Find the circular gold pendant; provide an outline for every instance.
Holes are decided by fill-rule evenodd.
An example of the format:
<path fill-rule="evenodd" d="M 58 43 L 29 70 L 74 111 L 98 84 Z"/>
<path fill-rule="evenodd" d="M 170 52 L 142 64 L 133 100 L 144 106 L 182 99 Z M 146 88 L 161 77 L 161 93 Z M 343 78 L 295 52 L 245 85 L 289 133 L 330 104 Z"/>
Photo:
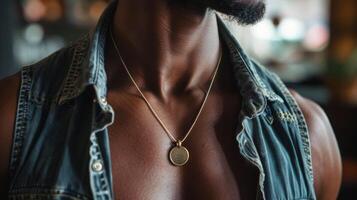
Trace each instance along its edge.
<path fill-rule="evenodd" d="M 177 166 L 181 166 L 185 165 L 188 162 L 189 158 L 189 151 L 184 147 L 180 145 L 177 145 L 170 150 L 169 155 L 170 160 L 173 165 Z"/>

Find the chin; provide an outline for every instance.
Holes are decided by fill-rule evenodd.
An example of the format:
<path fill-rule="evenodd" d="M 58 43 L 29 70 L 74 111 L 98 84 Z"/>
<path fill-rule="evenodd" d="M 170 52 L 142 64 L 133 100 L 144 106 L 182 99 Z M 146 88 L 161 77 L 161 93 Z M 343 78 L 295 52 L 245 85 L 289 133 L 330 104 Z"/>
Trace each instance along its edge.
<path fill-rule="evenodd" d="M 209 8 L 215 10 L 228 16 L 231 20 L 236 22 L 242 25 L 249 25 L 254 24 L 261 20 L 264 16 L 266 7 L 265 0 L 167 0 L 170 2 L 187 6 L 191 7 L 195 7 L 201 9 Z"/>
<path fill-rule="evenodd" d="M 261 20 L 264 16 L 266 8 L 265 0 L 196 0 L 199 1 L 206 2 L 207 6 L 222 13 L 227 15 L 228 16 L 233 20 L 243 25 L 249 25 L 254 24 Z"/>

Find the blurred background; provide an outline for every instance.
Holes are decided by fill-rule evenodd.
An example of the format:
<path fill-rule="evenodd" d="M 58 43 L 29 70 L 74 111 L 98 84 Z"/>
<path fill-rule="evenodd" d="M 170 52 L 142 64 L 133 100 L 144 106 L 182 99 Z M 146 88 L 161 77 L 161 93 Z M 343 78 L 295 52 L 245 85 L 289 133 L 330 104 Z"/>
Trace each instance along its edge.
<path fill-rule="evenodd" d="M 250 55 L 279 74 L 287 85 L 320 104 L 326 111 L 330 119 L 340 146 L 343 157 L 344 171 L 343 184 L 339 199 L 357 199 L 357 147 L 355 143 L 357 136 L 357 1 L 353 0 L 267 0 L 268 7 L 266 18 L 255 26 L 243 27 L 231 24 L 242 45 Z M 108 1 L 104 0 L 1 0 L 0 13 L 0 78 L 5 77 L 19 70 L 20 66 L 28 65 L 43 58 L 74 40 L 94 27 Z"/>

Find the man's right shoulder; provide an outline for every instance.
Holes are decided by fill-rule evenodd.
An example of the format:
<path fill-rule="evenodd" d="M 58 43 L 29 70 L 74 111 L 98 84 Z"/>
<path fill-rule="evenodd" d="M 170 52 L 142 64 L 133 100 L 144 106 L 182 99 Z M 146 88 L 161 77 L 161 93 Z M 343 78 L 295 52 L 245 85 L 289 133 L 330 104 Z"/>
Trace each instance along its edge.
<path fill-rule="evenodd" d="M 8 163 L 10 156 L 13 132 L 15 122 L 17 106 L 17 101 L 18 93 L 20 85 L 21 78 L 21 74 L 19 73 L 4 79 L 0 81 L 0 114 L 1 112 L 0 121 L 0 192 L 6 192 L 5 189 L 8 185 L 8 167 L 9 163 Z"/>
<path fill-rule="evenodd" d="M 62 48 L 37 62 L 22 68 L 20 71 L 15 74 L 2 79 L 0 79 L 0 111 L 1 115 L 0 120 L 0 145 L 1 143 L 1 135 L 6 132 L 11 128 L 13 128 L 12 120 L 10 120 L 11 116 L 16 113 L 17 103 L 19 93 L 20 89 L 23 79 L 24 72 L 31 72 L 31 75 L 27 73 L 27 76 L 31 76 L 31 78 L 36 78 L 40 79 L 44 77 L 48 80 L 54 81 L 54 78 L 59 76 L 61 73 L 64 74 L 66 70 L 66 66 L 70 66 L 73 61 L 73 56 L 77 42 L 76 42 L 66 47 Z M 40 80 L 31 80 L 37 82 Z"/>
<path fill-rule="evenodd" d="M 17 72 L 17 73 L 1 80 L 0 81 L 0 109 L 2 114 L 4 110 L 2 109 L 4 109 L 8 106 L 5 105 L 9 105 L 13 99 L 17 100 L 17 95 L 21 80 L 21 72 Z M 4 116 L 3 113 L 2 116 Z"/>
<path fill-rule="evenodd" d="M 17 100 L 21 79 L 21 75 L 20 73 L 16 73 L 16 74 L 8 77 L 2 80 L 0 80 L 0 110 L 1 116 L 0 121 L 1 127 L 0 125 L 0 130 L 1 136 L 5 131 L 5 133 L 11 131 L 9 130 L 13 128 L 14 119 L 17 105 Z M 0 140 L 0 144 L 1 142 L 3 140 Z"/>
<path fill-rule="evenodd" d="M 0 80 L 0 194 L 3 194 L 8 186 L 8 172 L 13 138 L 16 122 L 16 117 L 18 110 L 19 98 L 21 94 L 23 86 L 31 86 L 30 90 L 36 91 L 38 93 L 49 93 L 53 87 L 61 84 L 60 79 L 61 81 L 67 70 L 67 66 L 69 66 L 72 61 L 73 47 L 66 47 L 55 52 L 43 59 L 35 63 L 25 67 L 15 74 Z"/>
<path fill-rule="evenodd" d="M 21 92 L 23 86 L 31 86 L 30 90 L 36 90 L 37 93 L 44 92 L 47 94 L 54 85 L 60 85 L 60 81 L 64 75 L 67 67 L 71 61 L 71 48 L 66 47 L 59 50 L 36 63 L 30 65 L 22 68 L 20 71 L 15 74 L 0 80 L 0 193 L 7 192 L 3 190 L 8 186 L 8 175 L 9 163 L 11 152 L 14 130 L 15 132 L 16 118 L 18 110 L 19 99 Z"/>

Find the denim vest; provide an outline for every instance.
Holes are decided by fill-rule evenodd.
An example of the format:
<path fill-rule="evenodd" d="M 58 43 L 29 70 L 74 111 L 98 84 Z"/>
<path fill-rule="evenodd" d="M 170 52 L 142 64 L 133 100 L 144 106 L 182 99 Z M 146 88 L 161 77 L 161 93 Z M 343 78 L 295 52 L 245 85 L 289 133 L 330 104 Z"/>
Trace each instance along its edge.
<path fill-rule="evenodd" d="M 107 89 L 104 62 L 104 51 L 108 29 L 114 13 L 116 5 L 112 2 L 102 16 L 93 35 L 86 35 L 76 42 L 62 49 L 40 62 L 22 69 L 22 79 L 19 95 L 9 172 L 11 179 L 8 199 L 29 199 L 82 200 L 86 199 L 107 200 L 114 199 L 108 132 L 107 127 L 113 123 L 114 111 L 106 100 Z M 225 21 L 217 15 L 221 40 L 226 43 L 230 53 L 231 65 L 234 70 L 237 85 L 242 97 L 242 106 L 239 118 L 237 118 L 236 143 L 242 156 L 255 166 L 260 171 L 257 199 L 281 200 L 302 199 L 316 199 L 313 186 L 313 180 L 310 143 L 307 127 L 302 113 L 297 104 L 287 89 L 277 76 L 247 57 L 230 31 Z"/>

